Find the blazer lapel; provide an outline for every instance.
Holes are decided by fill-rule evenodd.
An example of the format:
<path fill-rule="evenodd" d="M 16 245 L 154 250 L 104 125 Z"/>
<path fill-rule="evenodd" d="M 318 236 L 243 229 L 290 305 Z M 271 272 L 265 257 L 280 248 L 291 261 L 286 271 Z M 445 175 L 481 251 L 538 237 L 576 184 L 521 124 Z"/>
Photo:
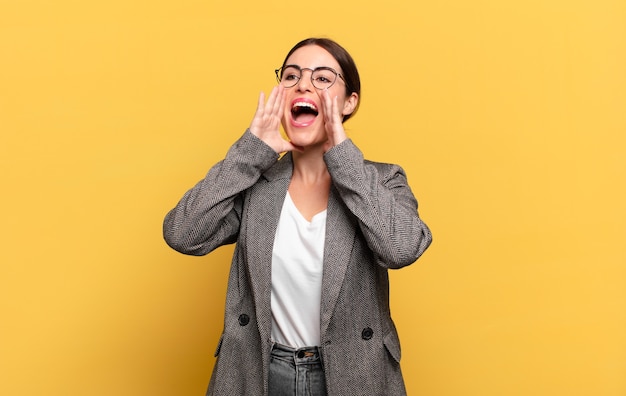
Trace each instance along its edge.
<path fill-rule="evenodd" d="M 262 176 L 267 182 L 255 184 L 250 192 L 245 216 L 247 225 L 247 247 L 246 251 L 248 268 L 261 339 L 269 341 L 271 334 L 271 272 L 272 252 L 276 230 L 293 169 L 291 155 L 288 153 Z M 354 219 L 341 200 L 335 188 L 331 187 L 327 210 L 327 218 L 324 253 L 320 329 L 322 335 L 326 332 L 344 280 L 355 236 L 356 225 Z"/>
<path fill-rule="evenodd" d="M 262 175 L 265 180 L 256 183 L 251 189 L 247 209 L 245 214 L 247 227 L 246 235 L 247 245 L 246 251 L 248 268 L 261 339 L 270 340 L 271 324 L 271 270 L 272 254 L 275 235 L 283 204 L 288 187 L 292 172 L 292 165 L 291 156 L 288 154 Z"/>
<path fill-rule="evenodd" d="M 343 283 L 350 258 L 356 228 L 355 221 L 341 200 L 337 191 L 332 186 L 327 209 L 327 219 L 324 254 L 323 278 L 322 282 L 321 321 L 320 326 L 321 334 L 323 337 L 327 329 Z"/>

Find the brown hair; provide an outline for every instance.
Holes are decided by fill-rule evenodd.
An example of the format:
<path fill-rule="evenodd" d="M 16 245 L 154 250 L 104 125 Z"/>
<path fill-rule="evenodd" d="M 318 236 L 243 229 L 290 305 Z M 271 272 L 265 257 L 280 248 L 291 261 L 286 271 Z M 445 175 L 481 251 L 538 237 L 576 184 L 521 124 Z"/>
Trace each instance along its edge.
<path fill-rule="evenodd" d="M 360 104 L 360 96 L 361 87 L 359 74 L 355 62 L 349 53 L 341 46 L 333 40 L 325 38 L 308 38 L 301 41 L 294 46 L 285 57 L 282 67 L 284 67 L 289 57 L 299 48 L 310 45 L 316 45 L 328 51 L 335 59 L 341 68 L 346 85 L 346 97 L 355 92 L 359 97 L 357 105 L 352 113 L 348 114 L 343 117 L 343 123 L 355 114 Z"/>

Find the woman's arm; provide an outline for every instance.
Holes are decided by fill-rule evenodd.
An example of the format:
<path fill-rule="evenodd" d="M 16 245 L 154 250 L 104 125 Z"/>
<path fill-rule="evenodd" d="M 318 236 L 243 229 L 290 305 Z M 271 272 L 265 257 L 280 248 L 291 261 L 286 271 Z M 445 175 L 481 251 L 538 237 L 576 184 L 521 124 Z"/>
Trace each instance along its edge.
<path fill-rule="evenodd" d="M 166 215 L 163 226 L 164 238 L 169 246 L 182 253 L 192 255 L 204 255 L 222 245 L 235 242 L 239 231 L 244 191 L 255 183 L 263 173 L 277 161 L 279 155 L 266 144 L 247 130 L 244 134 L 229 150 L 225 158 L 210 169 L 206 177 L 185 193 L 177 205 Z"/>
<path fill-rule="evenodd" d="M 431 231 L 418 215 L 418 204 L 409 186 L 403 169 L 396 165 L 372 163 L 364 160 L 362 154 L 352 141 L 348 139 L 330 149 L 324 157 L 333 182 L 345 204 L 356 217 L 369 246 L 378 257 L 381 265 L 390 268 L 400 268 L 416 261 L 432 242 Z"/>
<path fill-rule="evenodd" d="M 279 153 L 296 149 L 291 143 L 283 139 L 279 129 L 285 101 L 283 87 L 277 85 L 272 91 L 266 103 L 264 93 L 260 93 L 256 111 L 250 126 L 246 132 L 230 149 L 225 159 L 214 166 L 203 180 L 185 194 L 177 206 L 166 215 L 163 228 L 164 237 L 169 246 L 182 253 L 193 255 L 205 255 L 221 245 L 235 242 L 239 232 L 244 191 L 250 187 L 258 180 L 262 173 L 278 160 Z"/>

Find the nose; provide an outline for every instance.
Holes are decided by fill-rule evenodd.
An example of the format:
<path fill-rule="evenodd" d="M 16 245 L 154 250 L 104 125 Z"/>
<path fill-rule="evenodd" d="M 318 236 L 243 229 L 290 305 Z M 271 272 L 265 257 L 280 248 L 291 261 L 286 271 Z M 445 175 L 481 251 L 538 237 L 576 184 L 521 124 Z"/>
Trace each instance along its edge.
<path fill-rule="evenodd" d="M 312 81 L 311 79 L 312 71 L 307 69 L 302 69 L 301 74 L 302 72 L 301 77 L 296 85 L 298 91 L 303 92 L 312 91 L 313 89 Z"/>

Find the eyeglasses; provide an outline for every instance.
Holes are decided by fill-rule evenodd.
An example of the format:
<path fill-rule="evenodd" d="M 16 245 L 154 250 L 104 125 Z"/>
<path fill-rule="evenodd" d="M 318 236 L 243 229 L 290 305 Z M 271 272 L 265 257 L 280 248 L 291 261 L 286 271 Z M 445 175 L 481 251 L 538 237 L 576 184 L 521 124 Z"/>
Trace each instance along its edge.
<path fill-rule="evenodd" d="M 306 68 L 301 68 L 296 65 L 287 65 L 275 70 L 277 81 L 286 88 L 289 88 L 294 86 L 301 80 L 303 71 L 307 70 L 311 71 L 311 82 L 315 88 L 321 90 L 329 88 L 337 81 L 337 77 L 341 78 L 345 84 L 345 79 L 340 73 L 329 67 L 319 67 L 314 69 Z"/>

